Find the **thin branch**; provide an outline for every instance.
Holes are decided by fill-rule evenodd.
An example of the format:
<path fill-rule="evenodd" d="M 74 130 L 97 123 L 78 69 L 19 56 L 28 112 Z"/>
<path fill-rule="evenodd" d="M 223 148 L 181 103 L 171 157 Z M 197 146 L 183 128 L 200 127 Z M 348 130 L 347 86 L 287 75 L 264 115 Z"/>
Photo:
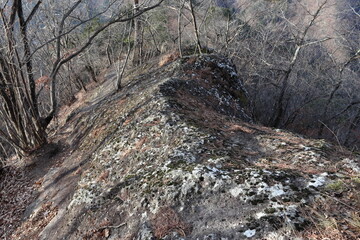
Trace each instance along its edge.
<path fill-rule="evenodd" d="M 351 6 L 349 6 L 354 13 L 359 17 L 360 17 L 360 14 L 355 10 L 356 9 Z"/>
<path fill-rule="evenodd" d="M 320 123 L 328 129 L 335 138 L 341 150 L 343 151 L 343 149 L 340 141 L 338 137 L 334 132 L 334 131 L 329 128 L 325 123 L 320 120 L 319 121 Z"/>
<path fill-rule="evenodd" d="M 80 26 L 91 21 L 108 11 L 110 7 L 115 3 L 113 1 L 106 9 L 101 12 L 100 12 L 92 17 L 82 21 L 79 23 L 70 28 L 69 30 L 64 32 L 60 35 L 58 35 L 54 37 L 43 43 L 34 49 L 30 57 L 31 57 L 38 51 L 49 44 L 55 41 L 60 37 L 62 37 L 69 34 L 79 27 Z"/>
<path fill-rule="evenodd" d="M 131 20 L 154 8 L 155 8 L 161 4 L 164 0 L 160 0 L 158 3 L 150 7 L 142 9 L 142 10 L 132 16 L 131 16 L 127 18 L 119 18 L 111 21 L 106 24 L 98 29 L 99 30 L 95 31 L 91 37 L 89 37 L 88 41 L 78 50 L 67 57 L 60 61 L 58 65 L 57 70 L 55 68 L 56 72 L 60 66 L 69 61 L 80 54 L 83 50 L 87 48 L 98 35 L 107 28 L 112 25 L 116 23 L 122 22 L 126 22 Z"/>
<path fill-rule="evenodd" d="M 57 59 L 54 64 L 50 77 L 52 79 L 51 90 L 51 101 L 52 109 L 49 115 L 45 119 L 44 125 L 48 125 L 54 116 L 57 109 L 57 102 L 55 94 L 56 94 L 55 87 L 56 89 L 56 76 L 58 72 L 62 65 L 68 62 L 82 53 L 85 49 L 91 45 L 93 40 L 102 32 L 110 26 L 116 23 L 129 21 L 159 6 L 164 0 L 159 0 L 157 3 L 149 7 L 143 9 L 137 12 L 130 17 L 122 18 L 122 16 L 110 21 L 95 31 L 88 39 L 79 49 L 72 53 L 67 57 L 63 58 L 58 54 Z M 58 53 L 60 50 L 58 44 L 57 48 Z M 79 0 L 77 3 L 82 2 Z M 72 7 L 69 11 L 73 9 Z M 58 43 L 60 42 L 60 37 Z"/>
<path fill-rule="evenodd" d="M 82 1 L 83 0 L 78 0 L 64 15 L 61 20 L 60 25 L 59 23 L 58 35 L 60 35 L 62 34 L 65 22 L 65 21 L 69 15 L 73 12 Z M 60 52 L 61 45 L 61 37 L 59 37 L 57 38 L 56 49 L 57 58 L 58 62 L 60 59 L 61 50 Z"/>
<path fill-rule="evenodd" d="M 354 106 L 358 105 L 359 103 L 360 105 L 360 101 L 354 101 L 350 103 L 349 103 L 347 107 L 337 114 L 327 119 L 326 122 L 329 121 L 330 121 L 343 114 L 347 111 Z"/>
<path fill-rule="evenodd" d="M 326 38 L 319 40 L 314 41 L 306 43 L 300 46 L 300 47 L 304 47 L 315 44 L 327 41 L 333 39 L 329 37 L 326 37 Z"/>
<path fill-rule="evenodd" d="M 31 20 L 32 18 L 35 14 L 39 7 L 42 2 L 42 0 L 39 0 L 36 4 L 27 18 L 25 22 L 26 27 L 27 25 Z"/>
<path fill-rule="evenodd" d="M 102 230 L 108 228 L 119 228 L 124 226 L 128 223 L 124 222 L 126 223 L 122 223 L 118 225 L 110 226 L 105 226 L 100 228 L 99 230 Z"/>

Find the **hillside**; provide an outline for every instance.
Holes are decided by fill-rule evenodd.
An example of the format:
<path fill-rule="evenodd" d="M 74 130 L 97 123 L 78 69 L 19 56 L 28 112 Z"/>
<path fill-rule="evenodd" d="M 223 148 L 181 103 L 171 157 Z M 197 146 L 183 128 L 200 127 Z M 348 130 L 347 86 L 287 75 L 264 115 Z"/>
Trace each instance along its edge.
<path fill-rule="evenodd" d="M 352 22 L 356 20 L 349 6 L 356 7 L 358 4 L 351 0 L 338 1 L 334 0 L 318 1 L 309 0 L 291 1 L 257 1 L 239 0 L 235 1 L 224 1 L 229 5 L 243 11 L 246 18 L 251 19 L 252 15 L 258 14 L 258 8 L 268 8 L 275 12 L 280 11 L 284 11 L 281 15 L 282 21 L 286 19 L 291 25 L 296 26 L 295 32 L 300 31 L 306 28 L 314 15 L 322 4 L 325 3 L 325 7 L 321 10 L 320 15 L 315 21 L 314 26 L 310 28 L 307 38 L 310 40 L 319 39 L 324 39 L 328 38 L 330 39 L 323 44 L 338 62 L 344 62 L 349 53 L 347 48 L 339 44 L 338 34 L 343 30 L 352 31 L 351 28 L 355 27 Z M 281 9 L 283 10 L 280 10 L 273 6 L 273 2 L 278 2 Z M 356 31 L 354 31 L 354 39 L 355 37 Z M 257 24 L 256 19 L 255 22 Z"/>
<path fill-rule="evenodd" d="M 7 203 L 2 197 L 2 233 L 5 239 L 210 239 L 302 239 L 356 239 L 360 237 L 360 201 L 359 158 L 346 150 L 321 140 L 308 139 L 286 131 L 264 127 L 254 123 L 245 111 L 248 96 L 235 67 L 228 59 L 217 55 L 187 56 L 159 67 L 152 65 L 132 73 L 125 80 L 123 90 L 113 93 L 113 79 L 110 72 L 101 85 L 80 98 L 68 108 L 62 110 L 59 115 L 58 126 L 51 139 L 52 143 L 40 151 L 31 159 L 27 159 L 22 169 L 25 175 L 23 182 L 28 188 L 12 194 L 27 198 L 20 203 L 27 205 L 24 213 L 25 219 L 15 230 L 10 238 L 5 228 L 15 223 L 4 222 L 18 202 Z M 1 191 L 6 194 L 10 190 L 3 185 Z M 26 195 L 27 191 L 34 194 Z"/>

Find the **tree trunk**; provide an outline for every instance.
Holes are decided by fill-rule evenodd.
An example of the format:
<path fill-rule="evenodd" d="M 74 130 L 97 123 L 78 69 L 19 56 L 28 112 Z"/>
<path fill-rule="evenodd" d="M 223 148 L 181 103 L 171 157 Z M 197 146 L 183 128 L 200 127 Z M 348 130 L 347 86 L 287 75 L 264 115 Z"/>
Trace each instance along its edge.
<path fill-rule="evenodd" d="M 39 117 L 38 106 L 36 97 L 35 82 L 33 72 L 33 68 L 32 64 L 31 53 L 29 43 L 27 36 L 27 23 L 25 19 L 24 18 L 22 6 L 22 1 L 18 0 L 18 14 L 20 26 L 20 30 L 22 37 L 24 49 L 24 57 L 26 65 L 28 78 L 28 82 L 30 90 L 30 94 L 31 98 L 33 111 L 36 118 L 38 121 Z M 42 2 L 40 1 L 37 3 L 39 4 Z"/>
<path fill-rule="evenodd" d="M 96 75 L 95 71 L 91 65 L 90 64 L 86 66 L 85 67 L 86 71 L 89 73 L 92 80 L 93 81 L 97 83 Z"/>
<path fill-rule="evenodd" d="M 126 57 L 124 62 L 122 66 L 123 67 L 119 67 L 121 66 L 121 61 L 119 57 L 119 62 L 117 68 L 116 88 L 117 92 L 118 91 L 122 89 L 122 78 L 126 68 L 131 52 L 131 45 L 132 44 L 128 43 L 128 48 Z M 132 24 L 130 21 L 129 34 L 129 40 L 132 33 Z M 122 50 L 121 53 L 119 54 L 122 54 Z"/>
<path fill-rule="evenodd" d="M 141 30 L 141 22 L 139 18 L 139 17 L 135 19 L 134 20 L 134 39 L 133 56 L 132 61 L 133 65 L 139 65 L 141 62 L 141 47 L 142 43 Z M 139 0 L 134 0 L 134 15 L 138 14 L 139 10 L 140 12 L 139 5 Z"/>
<path fill-rule="evenodd" d="M 182 9 L 184 8 L 185 2 L 184 0 L 180 5 L 178 13 L 178 46 L 180 57 L 183 57 L 182 46 L 182 34 L 181 25 Z"/>
<path fill-rule="evenodd" d="M 193 3 L 191 2 L 194 0 L 189 0 L 190 11 L 192 16 L 194 31 L 194 32 L 196 39 L 196 44 L 200 55 L 201 53 L 202 55 L 202 47 L 200 41 L 199 33 L 197 25 L 195 12 L 193 7 Z"/>

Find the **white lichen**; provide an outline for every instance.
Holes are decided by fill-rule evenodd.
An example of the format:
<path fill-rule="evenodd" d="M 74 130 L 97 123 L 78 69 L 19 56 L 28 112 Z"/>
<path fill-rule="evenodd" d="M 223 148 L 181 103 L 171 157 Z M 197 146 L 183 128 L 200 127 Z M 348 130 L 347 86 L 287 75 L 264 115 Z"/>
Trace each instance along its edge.
<path fill-rule="evenodd" d="M 328 175 L 327 173 L 323 173 L 319 175 L 315 175 L 308 183 L 307 186 L 310 187 L 319 187 L 324 185 L 327 180 L 326 176 Z"/>
<path fill-rule="evenodd" d="M 280 196 L 285 194 L 284 189 L 283 191 L 283 186 L 281 183 L 270 187 L 269 189 L 270 193 L 270 197 L 275 197 Z"/>
<path fill-rule="evenodd" d="M 237 197 L 241 194 L 243 193 L 243 189 L 242 188 L 238 186 L 238 187 L 233 188 L 229 190 L 230 194 L 234 197 L 236 198 Z"/>
<path fill-rule="evenodd" d="M 256 229 L 250 229 L 246 230 L 243 234 L 247 237 L 250 238 L 254 236 L 255 236 L 256 232 Z"/>

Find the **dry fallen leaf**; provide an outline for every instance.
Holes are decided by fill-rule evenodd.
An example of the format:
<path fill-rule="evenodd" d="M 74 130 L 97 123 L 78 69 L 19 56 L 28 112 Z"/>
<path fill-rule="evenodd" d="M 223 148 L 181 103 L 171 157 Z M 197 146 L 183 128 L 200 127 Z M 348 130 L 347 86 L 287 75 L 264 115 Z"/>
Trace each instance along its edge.
<path fill-rule="evenodd" d="M 107 238 L 110 236 L 110 231 L 107 227 L 105 230 L 104 228 L 104 237 Z"/>
<path fill-rule="evenodd" d="M 101 173 L 102 174 L 98 177 L 98 181 L 104 181 L 108 178 L 109 174 L 109 171 L 105 170 L 105 171 Z"/>
<path fill-rule="evenodd" d="M 230 127 L 230 128 L 226 130 L 231 131 L 241 131 L 249 134 L 253 134 L 255 131 L 249 128 L 235 124 L 231 126 Z"/>
<path fill-rule="evenodd" d="M 37 187 L 40 187 L 42 184 L 44 180 L 44 178 L 40 178 L 39 180 L 34 183 Z"/>

